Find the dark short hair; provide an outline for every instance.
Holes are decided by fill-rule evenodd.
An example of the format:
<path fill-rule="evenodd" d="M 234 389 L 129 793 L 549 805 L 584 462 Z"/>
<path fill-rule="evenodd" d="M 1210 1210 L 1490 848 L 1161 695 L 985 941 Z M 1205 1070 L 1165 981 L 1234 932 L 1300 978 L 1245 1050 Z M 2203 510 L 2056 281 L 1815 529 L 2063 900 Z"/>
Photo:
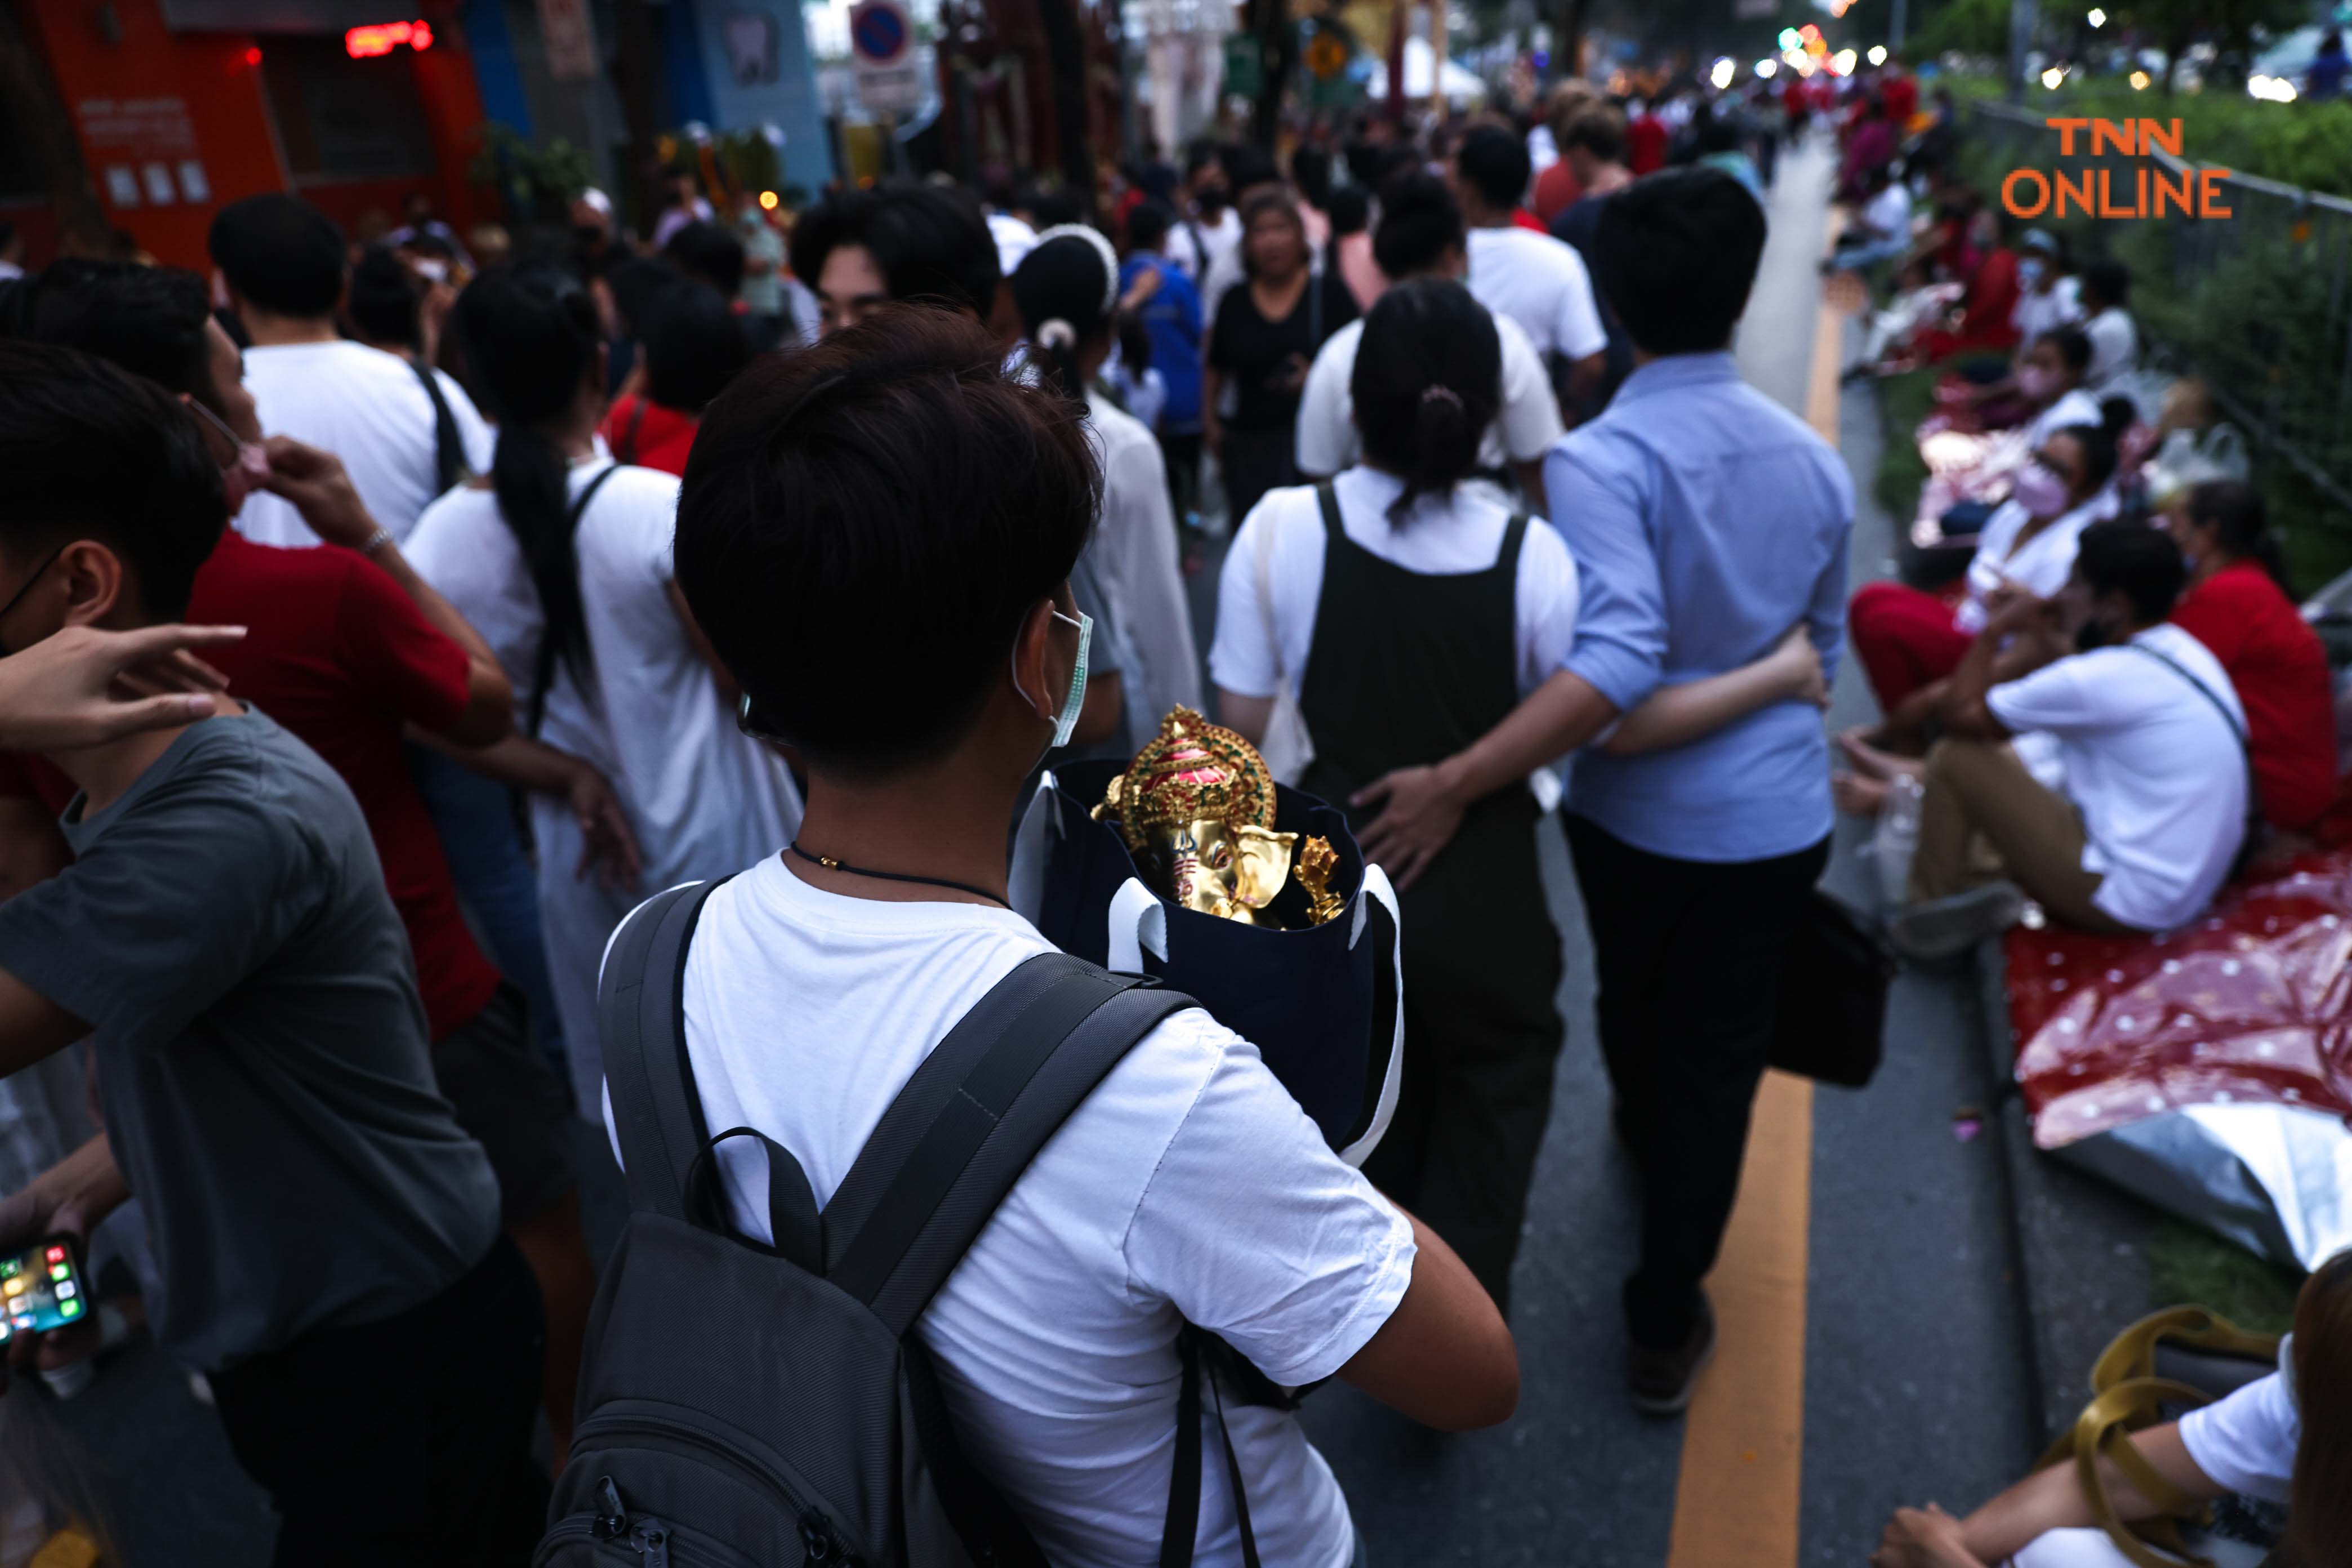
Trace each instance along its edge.
<path fill-rule="evenodd" d="M 1579 147 L 1607 162 L 1622 162 L 1626 147 L 1626 122 L 1622 110 L 1604 104 L 1597 104 L 1577 112 L 1569 121 L 1562 151 Z"/>
<path fill-rule="evenodd" d="M 730 302 L 712 289 L 698 282 L 687 282 L 659 297 L 652 309 L 644 337 L 646 394 L 656 405 L 697 415 L 748 365 L 752 356 L 749 342 Z"/>
<path fill-rule="evenodd" d="M 2239 479 L 2211 479 L 2197 484 L 2187 493 L 2187 512 L 2194 522 L 2214 528 L 2221 549 L 2232 559 L 2250 559 L 2261 564 L 2284 589 L 2287 584 L 2286 567 L 2279 541 L 2268 527 L 2264 498 L 2253 485 Z"/>
<path fill-rule="evenodd" d="M 2112 306 L 2122 306 L 2128 301 L 2132 276 L 2126 264 L 2111 259 L 2099 259 L 2088 263 L 2082 268 L 2080 274 L 2080 287 L 2093 292 Z"/>
<path fill-rule="evenodd" d="M 2050 343 L 2068 368 L 2078 374 L 2086 369 L 2092 357 L 2093 348 L 2087 335 L 2077 326 L 2069 324 L 2044 331 L 2037 341 Z"/>
<path fill-rule="evenodd" d="M 1170 207 L 1156 199 L 1148 199 L 1135 205 L 1127 217 L 1127 240 L 1130 251 L 1156 250 L 1164 241 L 1172 226 L 1174 215 Z"/>
<path fill-rule="evenodd" d="M 801 216 L 792 237 L 790 260 L 793 274 L 813 289 L 817 286 L 827 257 L 835 247 L 855 245 L 869 251 L 894 300 L 965 309 L 984 321 L 992 310 L 1002 277 L 996 247 L 979 208 L 961 192 L 928 184 L 899 183 L 840 194 Z"/>
<path fill-rule="evenodd" d="M 611 294 L 624 337 L 641 340 L 663 297 L 689 283 L 675 267 L 662 261 L 628 255 L 604 271 L 604 281 Z"/>
<path fill-rule="evenodd" d="M 1360 187 L 1349 185 L 1336 188 L 1331 192 L 1327 210 L 1332 235 L 1336 237 L 1342 237 L 1362 232 L 1370 226 L 1370 199 Z"/>
<path fill-rule="evenodd" d="M 379 244 L 370 246 L 353 268 L 346 310 L 353 324 L 370 340 L 416 348 L 421 345 L 419 289 L 410 273 L 388 247 Z"/>
<path fill-rule="evenodd" d="M 273 314 L 313 320 L 331 314 L 342 294 L 347 263 L 343 234 L 335 224 L 315 207 L 282 193 L 263 193 L 228 205 L 215 217 L 208 235 L 209 255 L 237 295 Z"/>
<path fill-rule="evenodd" d="M 1193 142 L 1187 150 L 1184 166 L 1184 175 L 1187 183 L 1211 164 L 1218 165 L 1221 173 L 1225 172 L 1223 165 L 1231 150 L 1212 139 L 1203 138 Z"/>
<path fill-rule="evenodd" d="M 2120 592 L 2131 606 L 2135 620 L 2145 625 L 2167 619 L 2187 583 L 2187 569 L 2179 549 L 2166 533 L 2135 519 L 2116 518 L 2097 522 L 2084 530 L 2078 542 L 2074 568 L 2095 596 Z"/>
<path fill-rule="evenodd" d="M 1455 154 L 1456 166 L 1465 181 L 1492 207 L 1515 208 L 1524 198 L 1531 174 L 1531 161 L 1523 139 L 1500 126 L 1478 125 L 1468 131 Z"/>
<path fill-rule="evenodd" d="M 1085 544 L 1100 499 L 1100 474 L 1079 413 L 1063 399 L 1005 373 L 995 340 L 977 321 L 934 308 L 893 308 L 793 355 L 763 355 L 706 411 L 682 479 L 675 546 L 676 578 L 699 626 L 744 691 L 760 727 L 801 749 L 814 768 L 849 777 L 889 777 L 950 752 L 975 723 L 1024 617 L 1065 582 Z"/>
<path fill-rule="evenodd" d="M 698 221 L 683 225 L 675 231 L 664 247 L 663 257 L 690 279 L 707 284 L 731 300 L 740 288 L 746 267 L 745 248 L 738 237 L 716 222 Z"/>
<path fill-rule="evenodd" d="M 1379 220 L 1372 236 L 1373 259 L 1383 275 L 1392 280 L 1431 270 L 1449 249 L 1466 246 L 1465 222 L 1456 198 L 1445 180 L 1418 169 L 1397 175 L 1381 190 Z"/>
<path fill-rule="evenodd" d="M 1635 345 L 1655 355 L 1717 351 L 1727 346 L 1754 281 L 1767 231 L 1762 209 L 1735 177 L 1714 166 L 1690 166 L 1654 173 L 1617 192 L 1601 208 L 1592 256 L 1597 282 Z"/>
<path fill-rule="evenodd" d="M 79 350 L 148 379 L 173 393 L 195 396 L 217 411 L 206 326 L 211 315 L 205 279 L 186 270 L 81 258 L 62 258 L 43 271 L 33 283 L 23 335 L 36 342 Z"/>
<path fill-rule="evenodd" d="M 1307 204 L 1318 209 L 1328 208 L 1332 192 L 1332 157 L 1327 148 L 1303 144 L 1293 152 L 1290 165 L 1292 182 Z"/>
<path fill-rule="evenodd" d="M 51 344 L 0 340 L 0 468 L 9 479 L 0 489 L 0 542 L 20 563 L 84 537 L 104 543 L 135 573 L 141 608 L 149 623 L 173 620 L 185 613 L 195 573 L 215 548 L 227 520 L 221 470 L 194 416 L 161 385 L 87 353 Z"/>

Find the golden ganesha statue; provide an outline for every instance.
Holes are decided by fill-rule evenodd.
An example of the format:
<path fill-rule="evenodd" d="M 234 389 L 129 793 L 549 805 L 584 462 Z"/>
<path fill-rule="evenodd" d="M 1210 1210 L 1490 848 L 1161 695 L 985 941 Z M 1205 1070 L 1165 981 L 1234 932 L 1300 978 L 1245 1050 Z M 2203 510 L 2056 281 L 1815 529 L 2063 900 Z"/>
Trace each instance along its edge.
<path fill-rule="evenodd" d="M 1179 705 L 1121 774 L 1113 778 L 1093 816 L 1115 826 L 1157 892 L 1193 910 L 1249 924 L 1274 926 L 1266 909 L 1293 875 L 1308 896 L 1311 923 L 1320 924 L 1333 919 L 1345 905 L 1328 887 L 1339 857 L 1327 839 L 1275 831 L 1276 784 L 1258 751 L 1238 732 L 1208 722 L 1194 710 Z"/>

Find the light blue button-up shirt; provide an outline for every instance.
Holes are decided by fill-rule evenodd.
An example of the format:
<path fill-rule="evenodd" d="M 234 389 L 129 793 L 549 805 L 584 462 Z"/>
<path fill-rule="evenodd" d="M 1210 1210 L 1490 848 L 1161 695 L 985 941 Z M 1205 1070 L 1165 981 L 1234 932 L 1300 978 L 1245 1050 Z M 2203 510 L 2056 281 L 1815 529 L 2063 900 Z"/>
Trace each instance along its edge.
<path fill-rule="evenodd" d="M 1762 657 L 1801 620 L 1833 674 L 1842 646 L 1853 489 L 1843 458 L 1801 421 L 1741 380 L 1728 353 L 1666 356 L 1635 369 L 1601 416 L 1562 438 L 1546 460 L 1550 516 L 1578 559 L 1583 605 L 1566 666 L 1627 712 L 1661 687 L 1727 672 Z M 1754 860 L 1796 852 L 1827 837 L 1833 824 L 1823 722 L 1816 709 L 1797 700 L 1773 704 L 1680 749 L 1622 758 L 1588 748 L 1575 761 L 1568 807 L 1635 848 L 1705 863 Z"/>

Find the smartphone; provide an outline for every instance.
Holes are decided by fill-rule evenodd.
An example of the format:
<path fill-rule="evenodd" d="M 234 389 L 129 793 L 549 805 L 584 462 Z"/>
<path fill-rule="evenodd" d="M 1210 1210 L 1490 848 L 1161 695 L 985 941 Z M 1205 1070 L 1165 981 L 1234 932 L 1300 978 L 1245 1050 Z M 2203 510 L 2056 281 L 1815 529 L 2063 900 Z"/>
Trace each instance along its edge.
<path fill-rule="evenodd" d="M 61 1234 L 15 1255 L 0 1258 L 0 1342 L 22 1333 L 45 1331 L 68 1326 L 81 1320 L 90 1309 L 73 1239 Z"/>

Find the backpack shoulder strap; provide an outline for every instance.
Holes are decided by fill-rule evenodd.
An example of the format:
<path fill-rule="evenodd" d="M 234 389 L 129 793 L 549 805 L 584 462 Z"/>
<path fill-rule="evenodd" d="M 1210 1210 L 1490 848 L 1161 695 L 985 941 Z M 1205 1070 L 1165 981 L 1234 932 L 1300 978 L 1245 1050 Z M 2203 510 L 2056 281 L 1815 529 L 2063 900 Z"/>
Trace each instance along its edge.
<path fill-rule="evenodd" d="M 887 1110 L 825 1209 L 826 1278 L 866 1304 L 898 1336 L 908 1332 L 1040 1148 L 1125 1054 L 1170 1015 L 1198 1004 L 1139 976 L 1116 975 L 1066 954 L 1053 952 L 1028 959 L 990 991 L 934 1048 Z"/>
<path fill-rule="evenodd" d="M 406 361 L 425 392 L 433 406 L 436 419 L 436 493 L 446 492 L 464 477 L 467 464 L 451 408 L 432 368 L 413 359 Z"/>
<path fill-rule="evenodd" d="M 598 1017 L 606 1082 L 633 1209 L 685 1219 L 685 1191 L 697 1154 L 708 1140 L 680 1025 L 680 985 L 688 943 L 703 906 L 718 882 L 696 882 L 673 888 L 648 900 L 624 920 L 609 944 L 599 984 Z"/>

